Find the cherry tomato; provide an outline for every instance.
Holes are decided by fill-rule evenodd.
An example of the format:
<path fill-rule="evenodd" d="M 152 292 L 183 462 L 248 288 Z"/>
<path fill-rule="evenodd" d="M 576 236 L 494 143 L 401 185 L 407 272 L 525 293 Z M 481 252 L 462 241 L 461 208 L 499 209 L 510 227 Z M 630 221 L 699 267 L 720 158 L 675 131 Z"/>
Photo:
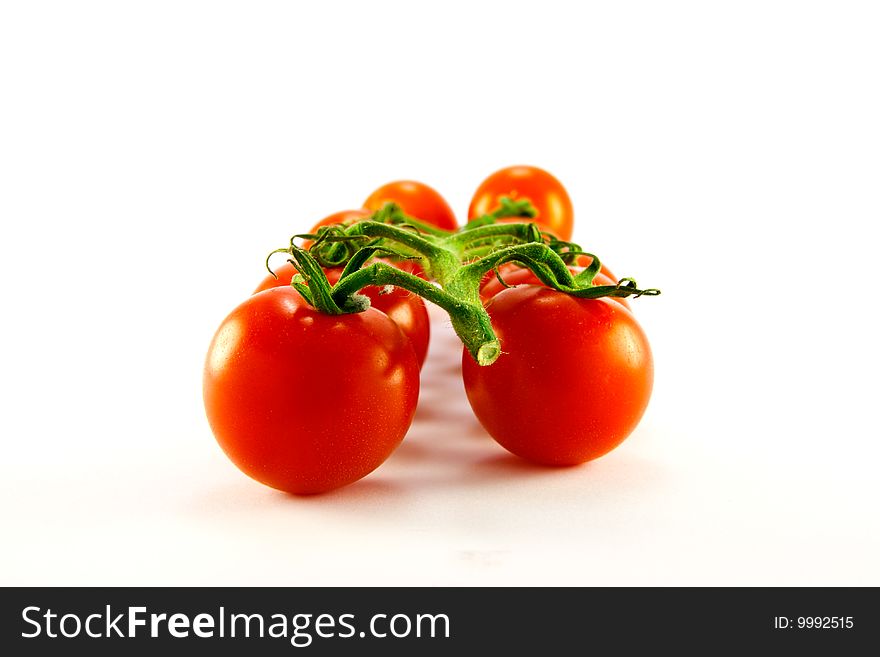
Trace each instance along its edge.
<path fill-rule="evenodd" d="M 205 366 L 203 388 L 206 413 L 215 437 L 229 458 L 246 474 L 268 486 L 296 494 L 320 493 L 354 482 L 377 468 L 401 442 L 414 416 L 419 388 L 419 373 L 415 353 L 398 326 L 385 314 L 371 308 L 361 313 L 327 316 L 308 305 L 292 287 L 278 287 L 255 294 L 238 306 L 222 323 L 210 345 Z"/>
<path fill-rule="evenodd" d="M 334 213 L 317 222 L 308 233 L 315 234 L 321 226 L 339 224 L 349 225 L 368 218 L 373 213 L 363 208 L 358 210 L 346 210 Z M 312 245 L 313 240 L 305 240 L 302 245 L 302 248 L 307 249 Z"/>
<path fill-rule="evenodd" d="M 425 223 L 433 225 L 446 230 L 453 231 L 459 226 L 452 210 L 444 198 L 432 187 L 420 182 L 404 180 L 389 183 L 378 188 L 370 195 L 364 203 L 364 207 L 374 211 L 379 209 L 389 202 L 395 202 L 401 207 L 404 213 Z"/>
<path fill-rule="evenodd" d="M 531 270 L 517 267 L 511 270 L 502 271 L 502 277 L 508 286 L 531 285 L 544 285 Z M 486 302 L 506 288 L 492 272 L 492 278 L 481 287 L 480 295 L 482 300 Z M 593 279 L 593 284 L 599 286 L 616 285 L 616 280 L 610 278 L 600 271 Z M 611 300 L 619 303 L 628 309 L 632 309 L 625 297 L 607 297 Z M 568 266 L 572 274 L 577 274 L 583 271 L 583 267 Z"/>
<path fill-rule="evenodd" d="M 541 286 L 523 286 L 499 292 L 487 306 L 504 353 L 490 366 L 479 366 L 465 349 L 463 356 L 463 376 L 468 399 L 481 424 L 497 442 L 513 453 L 536 463 L 559 466 L 579 464 L 604 455 L 624 440 L 636 427 L 648 404 L 653 382 L 653 361 L 647 338 L 632 314 L 617 303 L 606 299 L 580 299 Z"/>
<path fill-rule="evenodd" d="M 421 297 L 401 288 L 393 287 L 390 292 L 383 293 L 383 289 L 376 286 L 368 286 L 359 292 L 371 299 L 371 306 L 381 311 L 393 319 L 411 342 L 416 354 L 420 367 L 424 363 L 430 338 L 430 324 L 428 312 Z M 276 287 L 289 286 L 296 270 L 291 263 L 287 262 L 274 269 L 278 278 L 268 275 L 257 288 L 254 293 Z M 324 270 L 330 283 L 336 284 L 344 268 L 328 268 Z"/>
<path fill-rule="evenodd" d="M 561 240 L 571 240 L 573 225 L 573 207 L 567 192 L 558 179 L 540 168 L 529 166 L 511 166 L 495 172 L 480 184 L 472 199 L 468 213 L 469 220 L 491 213 L 500 206 L 500 199 L 505 196 L 514 200 L 528 199 L 537 211 L 536 217 L 530 220 L 538 224 L 541 229 L 554 235 Z M 507 219 L 501 221 L 531 221 L 528 219 Z"/>

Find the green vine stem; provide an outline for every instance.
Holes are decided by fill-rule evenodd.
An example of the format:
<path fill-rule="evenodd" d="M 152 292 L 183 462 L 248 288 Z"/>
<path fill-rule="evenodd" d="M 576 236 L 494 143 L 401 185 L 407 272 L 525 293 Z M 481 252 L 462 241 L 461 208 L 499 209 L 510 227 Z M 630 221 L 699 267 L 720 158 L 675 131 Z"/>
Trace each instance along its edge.
<path fill-rule="evenodd" d="M 344 305 L 351 296 L 364 287 L 371 285 L 391 285 L 408 290 L 439 306 L 449 314 L 453 327 L 465 346 L 477 362 L 482 365 L 488 365 L 495 361 L 501 353 L 500 344 L 494 332 L 488 315 L 479 300 L 461 298 L 419 277 L 382 262 L 375 262 L 341 277 L 333 289 L 333 296 L 335 301 Z"/>
<path fill-rule="evenodd" d="M 301 234 L 293 237 L 316 240 L 309 250 L 323 266 L 342 266 L 360 248 L 369 244 L 363 237 L 370 236 L 382 238 L 396 239 L 398 243 L 398 258 L 424 257 L 423 268 L 440 281 L 446 268 L 443 263 L 435 263 L 436 258 L 444 258 L 436 251 L 426 251 L 425 242 L 432 243 L 445 242 L 445 246 L 452 249 L 460 260 L 467 249 L 487 243 L 531 241 L 537 237 L 537 232 L 524 228 L 530 224 L 517 224 L 518 228 L 512 228 L 508 225 L 494 225 L 498 219 L 517 217 L 528 218 L 535 216 L 537 210 L 527 201 L 513 201 L 503 196 L 499 208 L 492 213 L 479 217 L 457 231 L 449 231 L 421 221 L 404 213 L 401 207 L 395 203 L 387 203 L 372 214 L 368 220 L 357 224 L 358 228 L 348 229 L 343 225 L 321 226 L 316 234 Z M 390 236 L 387 231 L 375 228 L 375 224 L 398 227 L 424 240 L 418 243 L 406 244 L 417 240 L 404 238 L 402 232 Z"/>
<path fill-rule="evenodd" d="M 352 245 L 371 246 L 373 238 L 381 240 L 383 244 L 394 243 L 400 253 L 399 247 L 419 258 L 426 273 L 444 287 L 448 284 L 466 256 L 469 246 L 475 243 L 491 242 L 495 240 L 521 242 L 530 242 L 542 239 L 539 229 L 533 224 L 522 223 L 492 224 L 448 234 L 444 236 L 422 235 L 397 225 L 386 224 L 370 220 L 357 223 L 334 235 L 332 230 L 323 231 L 319 239 L 331 243 L 341 242 L 347 248 Z M 337 258 L 325 258 L 319 255 L 318 259 L 325 265 L 338 266 L 344 263 Z M 312 247 L 312 251 L 321 245 L 319 241 Z M 370 238 L 357 241 L 357 237 Z"/>
<path fill-rule="evenodd" d="M 370 301 L 358 292 L 366 286 L 396 286 L 418 295 L 442 308 L 449 314 L 453 328 L 479 365 L 490 365 L 501 355 L 501 346 L 480 299 L 480 284 L 486 274 L 509 262 L 528 268 L 547 286 L 570 295 L 582 298 L 654 296 L 660 290 L 638 288 L 633 278 L 622 279 L 615 285 L 596 286 L 591 283 L 601 267 L 599 258 L 581 250 L 579 246 L 544 235 L 534 223 L 495 223 L 495 219 L 507 216 L 505 212 L 522 214 L 529 211 L 528 203 L 507 201 L 495 214 L 500 216 L 487 215 L 454 232 L 426 228 L 425 224 L 407 216 L 395 204 L 387 204 L 368 220 L 345 226 L 323 226 L 309 252 L 296 246 L 292 237 L 289 247 L 271 253 L 286 252 L 299 274 L 291 283 L 311 305 L 331 315 L 364 311 Z M 417 259 L 424 270 L 438 285 L 374 258 L 387 256 Z M 329 284 L 321 266 L 343 266 L 344 270 L 335 287 Z M 568 266 L 579 254 L 592 257 L 590 265 L 578 274 L 572 274 Z"/>

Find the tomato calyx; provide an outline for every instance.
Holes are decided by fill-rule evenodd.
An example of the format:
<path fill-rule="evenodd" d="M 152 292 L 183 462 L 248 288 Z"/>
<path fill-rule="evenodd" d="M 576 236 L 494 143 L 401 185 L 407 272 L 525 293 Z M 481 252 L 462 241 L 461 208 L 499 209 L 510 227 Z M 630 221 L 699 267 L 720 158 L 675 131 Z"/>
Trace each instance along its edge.
<path fill-rule="evenodd" d="M 290 255 L 288 261 L 298 272 L 291 280 L 291 284 L 309 305 L 325 314 L 339 315 L 366 310 L 370 305 L 369 299 L 361 294 L 346 300 L 346 305 L 341 306 L 337 303 L 332 294 L 332 287 L 321 265 L 303 249 L 292 244 L 288 247 L 272 251 L 267 258 L 266 267 L 272 275 L 277 277 L 269 265 L 269 260 L 275 253 L 286 253 Z"/>
<path fill-rule="evenodd" d="M 533 218 L 537 215 L 537 211 L 530 201 L 526 199 L 516 201 L 506 196 L 499 198 L 499 206 L 493 212 L 471 219 L 461 230 L 468 230 L 481 226 L 495 223 L 499 219 L 520 217 L 529 219 Z"/>
<path fill-rule="evenodd" d="M 417 233 L 444 237 L 450 235 L 453 231 L 447 230 L 421 220 L 405 213 L 399 204 L 390 201 L 377 210 L 371 218 L 374 221 L 381 223 L 388 223 L 401 226 L 402 227 L 414 229 Z"/>

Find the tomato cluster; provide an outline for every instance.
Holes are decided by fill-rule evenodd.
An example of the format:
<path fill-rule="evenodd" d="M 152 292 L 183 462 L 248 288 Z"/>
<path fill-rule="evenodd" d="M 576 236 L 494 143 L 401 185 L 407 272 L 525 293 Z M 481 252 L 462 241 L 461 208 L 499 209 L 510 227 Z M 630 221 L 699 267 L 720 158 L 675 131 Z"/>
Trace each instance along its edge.
<path fill-rule="evenodd" d="M 470 204 L 467 223 L 460 227 L 449 205 L 434 188 L 414 181 L 399 181 L 377 188 L 359 209 L 334 213 L 291 241 L 289 260 L 274 269 L 222 323 L 210 344 L 204 371 L 204 402 L 209 423 L 221 448 L 242 471 L 266 485 L 295 494 L 321 493 L 356 481 L 377 468 L 402 441 L 412 421 L 418 397 L 420 371 L 428 349 L 430 325 L 423 297 L 445 308 L 464 343 L 462 372 L 467 396 L 477 418 L 496 441 L 511 452 L 536 463 L 559 466 L 579 464 L 607 453 L 633 432 L 647 406 L 653 382 L 653 363 L 647 339 L 625 297 L 659 292 L 638 289 L 632 279 L 618 280 L 598 259 L 570 242 L 574 215 L 568 192 L 554 176 L 536 167 L 515 166 L 493 173 L 479 186 Z"/>

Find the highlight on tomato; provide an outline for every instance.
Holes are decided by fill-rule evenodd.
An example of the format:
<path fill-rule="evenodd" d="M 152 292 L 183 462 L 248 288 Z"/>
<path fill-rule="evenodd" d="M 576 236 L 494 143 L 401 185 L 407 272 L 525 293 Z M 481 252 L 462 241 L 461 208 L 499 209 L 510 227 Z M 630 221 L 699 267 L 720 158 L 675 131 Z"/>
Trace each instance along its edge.
<path fill-rule="evenodd" d="M 653 360 L 647 337 L 631 312 L 608 298 L 583 299 L 533 284 L 500 291 L 486 306 L 504 351 L 491 366 L 481 368 L 467 352 L 462 355 L 463 375 L 468 401 L 482 425 L 499 444 L 518 456 L 538 464 L 564 466 L 580 464 L 602 456 L 620 444 L 634 430 L 648 405 L 653 383 Z"/>
<path fill-rule="evenodd" d="M 382 312 L 372 308 L 356 313 L 340 315 L 325 314 L 306 303 L 292 286 L 270 288 L 251 296 L 231 312 L 218 329 L 210 345 L 204 370 L 203 395 L 208 420 L 218 443 L 235 465 L 247 475 L 270 487 L 296 494 L 313 494 L 328 491 L 359 480 L 383 463 L 404 438 L 414 416 L 419 390 L 419 368 L 414 349 L 397 324 Z"/>
<path fill-rule="evenodd" d="M 401 180 L 385 184 L 371 193 L 364 203 L 364 207 L 372 211 L 376 211 L 382 208 L 385 204 L 393 202 L 400 206 L 404 213 L 427 224 L 449 231 L 454 231 L 459 227 L 453 211 L 447 202 L 440 193 L 428 185 L 417 181 L 407 180 Z"/>
<path fill-rule="evenodd" d="M 533 166 L 520 165 L 503 168 L 492 174 L 481 183 L 474 194 L 468 210 L 468 219 L 472 220 L 491 213 L 500 208 L 503 196 L 515 201 L 528 200 L 537 212 L 534 218 L 527 220 L 536 222 L 542 230 L 564 241 L 571 240 L 574 222 L 574 215 L 572 203 L 566 190 L 560 181 L 547 171 Z M 511 218 L 498 220 L 502 222 L 525 221 Z"/>

